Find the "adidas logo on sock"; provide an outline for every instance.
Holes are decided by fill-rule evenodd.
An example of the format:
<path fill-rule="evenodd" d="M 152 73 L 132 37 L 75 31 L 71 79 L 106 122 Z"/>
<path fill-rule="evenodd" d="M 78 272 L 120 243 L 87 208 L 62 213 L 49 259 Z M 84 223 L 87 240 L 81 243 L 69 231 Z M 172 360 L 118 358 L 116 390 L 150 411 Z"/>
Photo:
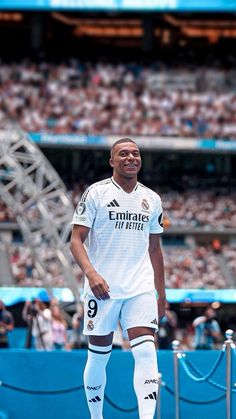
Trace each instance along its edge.
<path fill-rule="evenodd" d="M 94 403 L 101 401 L 100 397 L 98 396 L 96 396 L 96 397 L 89 400 L 89 402 L 93 403 L 96 402 Z"/>
<path fill-rule="evenodd" d="M 120 205 L 118 203 L 114 198 L 107 206 L 108 207 L 119 207 Z"/>
<path fill-rule="evenodd" d="M 157 319 L 156 318 L 152 321 L 151 322 L 152 324 L 156 324 L 157 326 Z"/>
<path fill-rule="evenodd" d="M 154 392 L 150 394 L 143 399 L 155 399 L 156 401 L 157 395 L 157 394 L 158 393 Z"/>

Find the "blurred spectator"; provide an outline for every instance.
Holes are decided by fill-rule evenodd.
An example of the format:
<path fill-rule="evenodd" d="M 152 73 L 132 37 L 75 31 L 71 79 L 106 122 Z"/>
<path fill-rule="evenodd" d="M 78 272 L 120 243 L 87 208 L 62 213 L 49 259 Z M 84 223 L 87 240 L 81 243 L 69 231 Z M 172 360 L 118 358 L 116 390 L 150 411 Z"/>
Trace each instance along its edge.
<path fill-rule="evenodd" d="M 233 242 L 228 245 L 224 245 L 223 248 L 223 253 L 227 262 L 227 265 L 230 270 L 232 274 L 233 278 L 236 278 L 236 243 L 234 242 Z"/>
<path fill-rule="evenodd" d="M 214 238 L 212 242 L 212 248 L 214 253 L 216 254 L 220 254 L 222 250 L 221 247 L 221 243 L 219 239 L 218 238 Z"/>
<path fill-rule="evenodd" d="M 77 310 L 74 314 L 72 318 L 72 334 L 70 346 L 71 349 L 75 349 L 86 348 L 88 345 L 88 341 L 87 336 L 83 335 L 84 315 L 84 307 L 81 301 L 77 305 Z"/>
<path fill-rule="evenodd" d="M 172 349 L 172 341 L 176 339 L 177 317 L 176 313 L 174 311 L 170 310 L 170 306 L 168 302 L 166 302 L 165 315 L 159 322 L 158 343 L 158 344 L 159 349 Z"/>
<path fill-rule="evenodd" d="M 195 333 L 195 349 L 214 349 L 221 338 L 221 330 L 218 321 L 215 319 L 217 318 L 216 311 L 210 307 L 209 307 L 204 311 L 204 315 L 198 317 L 193 321 L 193 325 Z"/>
<path fill-rule="evenodd" d="M 0 222 L 5 222 L 14 221 L 14 218 L 11 216 L 11 212 L 9 208 L 8 210 L 8 208 L 4 202 L 0 201 Z"/>
<path fill-rule="evenodd" d="M 7 310 L 6 309 L 4 304 L 2 300 L 0 300 L 0 348 L 9 348 L 8 333 L 10 331 L 14 329 L 14 320 L 12 314 Z"/>
<path fill-rule="evenodd" d="M 36 299 L 33 301 L 26 301 L 23 310 L 22 315 L 23 319 L 27 322 L 29 330 L 29 347 L 31 347 L 31 334 L 34 338 L 34 345 L 36 349 L 43 350 L 53 350 L 52 320 L 52 315 L 50 310 L 40 299 Z"/>
<path fill-rule="evenodd" d="M 52 334 L 54 349 L 65 349 L 67 341 L 67 323 L 64 318 L 61 310 L 59 306 L 55 304 L 51 307 L 52 321 L 51 325 L 52 329 Z"/>

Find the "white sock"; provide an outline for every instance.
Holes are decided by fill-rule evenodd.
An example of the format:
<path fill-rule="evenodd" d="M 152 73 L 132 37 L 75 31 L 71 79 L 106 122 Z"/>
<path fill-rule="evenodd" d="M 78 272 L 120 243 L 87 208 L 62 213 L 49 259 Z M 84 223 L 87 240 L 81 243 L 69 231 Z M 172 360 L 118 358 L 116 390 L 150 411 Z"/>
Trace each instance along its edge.
<path fill-rule="evenodd" d="M 154 343 L 154 337 L 150 335 L 145 335 L 131 340 L 130 343 L 135 362 L 134 377 L 134 387 L 138 401 L 139 415 L 139 419 L 153 419 L 155 413 L 156 405 L 156 401 L 158 394 L 158 371 L 157 358 L 156 351 Z"/>
<path fill-rule="evenodd" d="M 106 346 L 97 346 L 89 344 L 88 352 L 88 356 L 86 366 L 84 372 L 84 383 L 87 401 L 91 416 L 91 419 L 103 419 L 102 411 L 103 409 L 104 393 L 106 382 L 106 366 L 108 362 L 112 349 L 112 345 Z"/>

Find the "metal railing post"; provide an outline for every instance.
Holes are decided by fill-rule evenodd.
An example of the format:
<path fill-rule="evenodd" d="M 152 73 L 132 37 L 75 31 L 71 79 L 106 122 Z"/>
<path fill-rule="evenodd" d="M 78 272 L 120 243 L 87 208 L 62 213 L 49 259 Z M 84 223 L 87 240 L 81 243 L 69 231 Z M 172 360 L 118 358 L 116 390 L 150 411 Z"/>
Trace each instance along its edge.
<path fill-rule="evenodd" d="M 232 350 L 235 346 L 233 340 L 233 330 L 229 329 L 225 332 L 226 342 L 225 340 L 226 356 L 226 418 L 228 419 L 232 419 Z"/>
<path fill-rule="evenodd" d="M 157 404 L 156 415 L 157 413 L 157 419 L 161 419 L 161 394 L 162 378 L 162 374 L 160 373 L 158 373 L 158 382 L 159 380 L 158 387 Z"/>
<path fill-rule="evenodd" d="M 175 419 L 180 419 L 180 415 L 179 396 L 179 355 L 180 357 L 179 348 L 180 344 L 178 340 L 174 340 L 172 343 L 172 345 L 174 356 L 174 380 L 175 400 Z"/>

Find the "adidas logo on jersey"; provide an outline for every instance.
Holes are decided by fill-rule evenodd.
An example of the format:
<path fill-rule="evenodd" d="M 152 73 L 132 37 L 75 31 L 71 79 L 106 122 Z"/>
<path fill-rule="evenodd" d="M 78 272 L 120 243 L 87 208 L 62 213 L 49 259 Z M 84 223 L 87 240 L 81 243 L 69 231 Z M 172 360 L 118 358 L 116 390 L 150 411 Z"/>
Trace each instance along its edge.
<path fill-rule="evenodd" d="M 89 400 L 89 402 L 94 403 L 102 401 L 101 400 L 99 396 L 96 396 L 96 397 Z"/>
<path fill-rule="evenodd" d="M 157 319 L 156 318 L 150 322 L 153 324 L 157 324 L 155 325 L 159 324 L 157 323 Z"/>
<path fill-rule="evenodd" d="M 108 207 L 119 207 L 120 205 L 118 203 L 114 198 L 107 206 Z"/>
<path fill-rule="evenodd" d="M 155 399 L 156 401 L 157 395 L 157 394 L 158 393 L 154 392 L 150 394 L 143 399 Z"/>

